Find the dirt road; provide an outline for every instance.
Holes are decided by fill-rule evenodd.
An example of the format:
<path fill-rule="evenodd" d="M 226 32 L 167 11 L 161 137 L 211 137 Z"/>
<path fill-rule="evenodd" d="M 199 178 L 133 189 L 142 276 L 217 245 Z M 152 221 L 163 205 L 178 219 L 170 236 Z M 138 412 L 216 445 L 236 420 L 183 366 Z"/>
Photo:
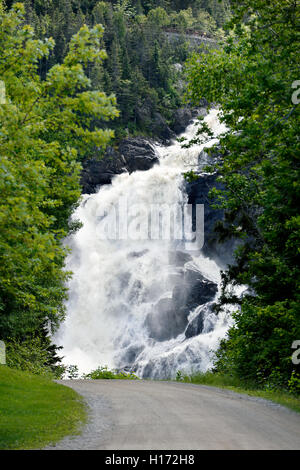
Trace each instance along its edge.
<path fill-rule="evenodd" d="M 210 387 L 171 382 L 110 380 L 81 381 L 60 381 L 65 385 L 69 386 L 84 396 L 90 408 L 90 419 L 81 436 L 65 439 L 53 449 L 77 449 L 156 450 L 247 449 L 300 449 L 300 415 L 265 400 Z"/>

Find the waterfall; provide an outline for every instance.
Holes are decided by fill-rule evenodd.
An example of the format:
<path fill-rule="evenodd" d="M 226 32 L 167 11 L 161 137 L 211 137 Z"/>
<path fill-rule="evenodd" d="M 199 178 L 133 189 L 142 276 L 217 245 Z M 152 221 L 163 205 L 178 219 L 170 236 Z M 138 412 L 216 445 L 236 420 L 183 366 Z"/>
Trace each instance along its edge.
<path fill-rule="evenodd" d="M 148 222 L 150 206 L 182 207 L 188 201 L 184 189 L 183 173 L 196 166 L 203 144 L 183 150 L 177 141 L 168 147 L 156 146 L 161 162 L 148 171 L 137 171 L 131 174 L 125 173 L 114 177 L 111 185 L 102 186 L 96 194 L 83 196 L 82 202 L 74 214 L 74 219 L 82 221 L 82 228 L 65 242 L 72 249 L 67 259 L 67 270 L 74 272 L 69 284 L 69 296 L 66 319 L 55 336 L 55 343 L 63 346 L 64 361 L 68 364 L 77 364 L 82 373 L 106 364 L 110 368 L 126 368 L 134 370 L 139 377 L 165 378 L 175 376 L 177 371 L 207 370 L 211 365 L 211 351 L 215 349 L 231 323 L 230 310 L 216 315 L 211 307 L 219 294 L 220 269 L 214 260 L 204 257 L 200 249 L 186 250 L 183 239 L 150 239 Z M 131 213 L 131 237 L 120 236 L 119 220 L 116 216 L 116 208 L 122 201 L 131 212 L 135 206 L 146 209 L 138 224 Z M 224 129 L 218 120 L 218 110 L 212 110 L 205 119 L 216 135 Z M 197 127 L 193 122 L 183 135 L 189 139 L 196 135 Z M 203 287 L 208 296 L 197 306 L 197 297 Z M 179 225 L 182 214 L 173 214 Z M 215 144 L 217 140 L 212 140 L 207 146 Z M 173 218 L 170 225 L 174 228 L 175 223 Z M 110 221 L 110 229 L 105 225 Z"/>

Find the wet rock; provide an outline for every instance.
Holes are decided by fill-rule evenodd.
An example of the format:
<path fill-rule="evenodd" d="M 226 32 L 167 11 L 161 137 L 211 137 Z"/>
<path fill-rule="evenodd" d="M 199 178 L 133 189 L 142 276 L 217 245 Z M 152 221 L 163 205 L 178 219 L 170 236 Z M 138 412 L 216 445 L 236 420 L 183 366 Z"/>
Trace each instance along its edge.
<path fill-rule="evenodd" d="M 143 376 L 141 376 L 145 379 L 151 378 L 152 376 L 152 372 L 154 367 L 154 363 L 152 361 L 148 361 L 150 362 L 145 366 L 143 372 Z"/>
<path fill-rule="evenodd" d="M 176 133 L 171 130 L 169 126 L 167 124 L 164 118 L 158 113 L 154 113 L 153 119 L 152 122 L 152 126 L 151 126 L 153 134 L 157 136 L 160 139 L 166 144 L 170 143 L 171 140 L 176 138 Z"/>
<path fill-rule="evenodd" d="M 184 306 L 178 307 L 172 298 L 167 298 L 165 299 L 161 299 L 154 307 L 154 311 L 147 316 L 146 323 L 150 336 L 158 341 L 164 341 L 176 337 L 185 330 L 187 319 L 189 312 Z"/>
<path fill-rule="evenodd" d="M 151 168 L 155 164 L 159 163 L 159 157 L 157 152 L 153 145 L 147 140 L 138 136 L 137 138 L 131 138 L 125 139 L 120 143 L 119 148 L 119 152 L 125 160 L 126 164 L 126 168 L 129 172 L 133 172 L 139 170 L 145 171 Z"/>
<path fill-rule="evenodd" d="M 173 290 L 173 294 L 172 297 L 176 304 L 180 306 L 184 306 L 189 312 L 199 306 L 211 301 L 215 296 L 217 292 L 217 285 L 211 281 L 206 279 L 200 275 L 199 279 L 195 279 L 192 283 L 184 279 L 182 283 L 175 286 Z"/>
<path fill-rule="evenodd" d="M 131 346 L 125 350 L 121 358 L 120 357 L 120 362 L 126 364 L 133 364 L 140 353 L 143 351 L 144 347 L 142 346 Z M 128 371 L 132 369 L 130 368 L 133 366 L 128 365 L 124 367 L 123 366 L 123 370 L 127 369 Z"/>
<path fill-rule="evenodd" d="M 181 134 L 192 121 L 193 119 L 193 114 L 191 109 L 186 107 L 185 108 L 181 108 L 175 111 L 173 118 L 172 128 L 176 134 Z"/>
<path fill-rule="evenodd" d="M 219 190 L 225 190 L 224 185 L 218 180 L 218 173 L 210 174 L 203 172 L 206 165 L 214 165 L 222 162 L 223 157 L 217 144 L 209 153 L 203 149 L 198 156 L 198 179 L 186 183 L 186 190 L 188 197 L 188 203 L 193 206 L 192 227 L 195 232 L 196 228 L 196 212 L 195 208 L 197 204 L 204 204 L 204 245 L 202 250 L 205 255 L 212 258 L 219 263 L 222 268 L 226 268 L 228 264 L 234 263 L 234 252 L 242 242 L 240 240 L 232 238 L 220 243 L 218 238 L 218 234 L 215 230 L 217 223 L 224 221 L 224 211 L 221 209 L 216 209 L 212 207 L 214 201 L 210 198 L 209 194 L 212 188 L 216 188 Z"/>
<path fill-rule="evenodd" d="M 144 249 L 144 250 L 138 252 L 136 251 L 129 253 L 127 256 L 128 259 L 137 258 L 139 258 L 143 256 L 147 253 L 148 253 L 149 250 L 148 249 Z"/>
<path fill-rule="evenodd" d="M 209 303 L 209 304 L 200 309 L 200 311 L 196 317 L 191 321 L 187 327 L 185 332 L 185 336 L 186 338 L 190 338 L 196 336 L 197 336 L 205 331 L 205 333 L 208 333 L 213 330 L 213 326 L 212 321 L 207 321 L 207 317 L 211 314 L 212 308 L 214 304 Z"/>
<path fill-rule="evenodd" d="M 96 192 L 101 185 L 110 184 L 114 176 L 118 175 L 124 172 L 145 171 L 150 169 L 154 165 L 159 163 L 159 156 L 151 140 L 143 137 L 132 137 L 121 141 L 118 149 L 108 146 L 104 155 L 102 155 L 99 149 L 99 154 L 83 162 L 83 167 L 81 175 L 82 194 L 90 194 Z M 205 99 L 197 109 L 182 108 L 176 111 L 173 118 L 173 126 L 171 130 L 164 118 L 158 113 L 152 113 L 151 103 L 138 110 L 141 122 L 148 124 L 144 127 L 158 137 L 161 142 L 166 145 L 170 143 L 172 139 L 176 138 L 176 134 L 183 132 L 196 116 L 207 114 L 206 103 Z"/>
<path fill-rule="evenodd" d="M 187 297 L 185 303 L 190 311 L 198 306 L 206 303 L 211 301 L 215 296 L 217 292 L 218 287 L 215 283 L 207 279 L 203 276 L 197 271 L 191 270 L 187 270 L 185 274 L 184 281 L 184 286 L 186 293 Z"/>
<path fill-rule="evenodd" d="M 146 326 L 148 329 L 150 337 L 158 341 L 163 341 L 175 338 L 179 335 L 184 332 L 188 324 L 188 316 L 191 311 L 200 305 L 212 301 L 217 291 L 217 285 L 203 277 L 198 271 L 187 269 L 183 273 L 181 281 L 174 287 L 171 298 L 161 299 L 158 303 L 154 305 L 153 310 L 146 318 Z"/>
<path fill-rule="evenodd" d="M 146 139 L 140 137 L 124 139 L 120 144 L 118 150 L 108 146 L 104 156 L 94 157 L 83 162 L 83 167 L 81 175 L 81 184 L 83 194 L 90 194 L 96 192 L 101 185 L 110 184 L 114 176 L 118 175 L 125 172 L 133 172 L 139 170 L 148 170 L 155 164 L 159 163 L 158 154 L 153 145 Z"/>
<path fill-rule="evenodd" d="M 95 157 L 84 161 L 81 176 L 81 185 L 83 194 L 90 194 L 96 192 L 99 186 L 111 183 L 113 177 L 126 171 L 127 171 L 126 162 L 123 156 L 119 154 L 116 150 L 111 147 L 108 147 L 104 156 Z"/>
<path fill-rule="evenodd" d="M 205 106 L 194 109 L 187 107 L 181 108 L 176 110 L 173 116 L 171 127 L 172 130 L 178 135 L 184 132 L 188 125 L 190 125 L 195 118 L 199 116 L 205 117 L 207 114 L 207 108 Z"/>
<path fill-rule="evenodd" d="M 204 244 L 202 250 L 205 255 L 214 259 L 223 267 L 233 262 L 233 254 L 238 245 L 236 240 L 229 240 L 224 243 L 219 243 L 217 232 L 214 230 L 217 223 L 224 220 L 224 211 L 220 209 L 216 209 L 212 207 L 213 202 L 209 196 L 210 191 L 214 186 L 218 189 L 224 189 L 224 187 L 221 183 L 217 181 L 217 174 L 203 174 L 200 174 L 198 179 L 194 181 L 186 183 L 186 190 L 188 197 L 188 203 L 193 206 L 192 227 L 194 232 L 196 229 L 196 211 L 194 210 L 197 204 L 204 204 Z"/>

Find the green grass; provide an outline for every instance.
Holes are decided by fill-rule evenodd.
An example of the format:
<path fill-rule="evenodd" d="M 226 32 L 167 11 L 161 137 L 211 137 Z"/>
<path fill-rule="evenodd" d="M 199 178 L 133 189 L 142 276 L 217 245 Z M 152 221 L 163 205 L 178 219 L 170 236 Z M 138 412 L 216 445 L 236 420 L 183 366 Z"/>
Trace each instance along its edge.
<path fill-rule="evenodd" d="M 76 392 L 69 388 L 55 383 L 46 378 L 15 370 L 3 365 L 0 368 L 0 449 L 32 449 L 41 448 L 50 443 L 55 443 L 67 435 L 78 434 L 86 419 L 86 411 L 85 406 L 81 398 Z"/>
<path fill-rule="evenodd" d="M 236 392 L 245 394 L 270 400 L 283 406 L 285 406 L 297 412 L 300 412 L 300 398 L 282 390 L 266 390 L 257 388 L 254 384 L 248 384 L 241 382 L 241 380 L 235 377 L 218 373 L 207 372 L 205 373 L 195 373 L 189 376 L 180 374 L 177 379 L 177 380 L 188 383 L 198 384 L 212 386 L 231 390 Z"/>

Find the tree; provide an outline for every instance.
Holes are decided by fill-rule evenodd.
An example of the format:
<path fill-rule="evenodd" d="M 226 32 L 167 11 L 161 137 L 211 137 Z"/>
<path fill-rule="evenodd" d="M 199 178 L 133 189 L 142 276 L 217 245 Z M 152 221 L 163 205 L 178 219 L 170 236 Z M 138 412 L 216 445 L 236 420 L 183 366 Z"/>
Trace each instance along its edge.
<path fill-rule="evenodd" d="M 170 23 L 170 19 L 167 13 L 163 8 L 159 7 L 156 8 L 152 10 L 150 10 L 147 16 L 148 22 L 153 25 L 160 27 L 166 26 Z"/>
<path fill-rule="evenodd" d="M 227 288 L 230 283 L 248 284 L 255 294 L 246 296 L 242 303 L 240 312 L 236 314 L 236 324 L 229 332 L 228 341 L 222 343 L 218 363 L 222 370 L 235 371 L 242 377 L 263 382 L 271 379 L 275 366 L 277 373 L 277 381 L 286 387 L 296 366 L 291 361 L 291 340 L 300 337 L 299 293 L 299 234 L 300 220 L 298 207 L 299 195 L 299 100 L 292 98 L 293 87 L 298 77 L 299 30 L 298 25 L 299 13 L 296 2 L 285 1 L 268 3 L 258 0 L 233 0 L 232 5 L 234 15 L 230 25 L 231 34 L 224 48 L 209 54 L 193 57 L 187 64 L 188 86 L 188 96 L 195 104 L 204 95 L 208 100 L 220 103 L 222 110 L 221 120 L 229 129 L 220 139 L 222 158 L 223 162 L 213 169 L 219 171 L 226 190 L 213 192 L 219 206 L 225 209 L 225 222 L 217 228 L 221 236 L 241 237 L 244 241 L 236 256 L 236 262 L 223 276 L 224 302 L 231 301 Z"/>
<path fill-rule="evenodd" d="M 37 336 L 45 327 L 55 329 L 63 318 L 65 311 L 64 302 L 67 294 L 65 283 L 70 274 L 63 270 L 67 251 L 61 243 L 63 238 L 76 227 L 69 223 L 70 216 L 80 197 L 79 175 L 81 158 L 96 147 L 105 147 L 113 134 L 109 129 L 104 130 L 93 126 L 94 119 L 109 120 L 117 115 L 114 96 L 107 96 L 99 90 L 92 90 L 90 81 L 84 71 L 90 62 L 100 63 L 106 55 L 99 45 L 104 29 L 99 25 L 90 30 L 86 25 L 73 37 L 63 63 L 52 66 L 43 81 L 39 74 L 39 62 L 50 54 L 54 47 L 53 39 L 35 40 L 33 28 L 24 23 L 24 6 L 17 2 L 8 13 L 0 2 L 0 47 L 3 52 L 0 62 L 0 75 L 5 88 L 5 104 L 0 106 L 1 133 L 0 138 L 0 187 L 2 196 L 0 208 L 1 231 L 0 238 L 0 337 L 22 339 Z"/>
<path fill-rule="evenodd" d="M 171 21 L 173 26 L 177 28 L 182 33 L 193 25 L 194 20 L 193 18 L 192 9 L 190 8 L 185 10 L 181 10 L 177 13 L 173 13 L 171 16 L 172 20 Z"/>
<path fill-rule="evenodd" d="M 217 28 L 215 20 L 211 17 L 209 13 L 202 10 L 201 9 L 198 13 L 194 23 L 194 28 L 202 32 L 210 35 L 215 34 Z"/>

